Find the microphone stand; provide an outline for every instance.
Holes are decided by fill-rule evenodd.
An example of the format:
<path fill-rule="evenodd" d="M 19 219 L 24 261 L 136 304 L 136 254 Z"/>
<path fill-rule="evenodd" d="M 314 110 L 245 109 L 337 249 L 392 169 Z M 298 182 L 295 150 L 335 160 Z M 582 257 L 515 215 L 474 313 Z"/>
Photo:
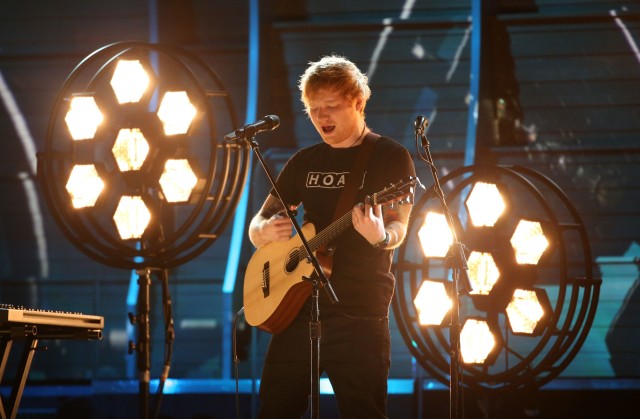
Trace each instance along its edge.
<path fill-rule="evenodd" d="M 416 146 L 420 157 L 429 166 L 434 182 L 433 191 L 439 200 L 453 238 L 453 242 L 449 250 L 445 263 L 447 267 L 452 269 L 452 277 L 450 329 L 450 419 L 457 419 L 461 417 L 462 394 L 461 371 L 460 334 L 461 330 L 459 312 L 461 287 L 465 287 L 461 291 L 468 294 L 472 289 L 467 273 L 468 268 L 463 244 L 458 241 L 452 216 L 441 188 L 437 171 L 429 148 L 430 144 L 424 132 L 429 123 L 426 117 L 418 116 L 415 122 Z M 421 146 L 424 150 L 424 154 L 420 152 L 417 139 L 421 139 Z"/>
<path fill-rule="evenodd" d="M 259 145 L 255 139 L 255 135 L 252 135 L 248 138 L 242 137 L 251 147 L 262 166 L 278 198 L 285 208 L 287 215 L 291 221 L 294 228 L 301 240 L 308 256 L 308 260 L 314 266 L 314 271 L 310 277 L 303 277 L 304 280 L 310 282 L 312 286 L 312 296 L 311 319 L 309 323 L 309 331 L 311 355 L 311 401 L 310 410 L 312 419 L 319 419 L 320 371 L 320 351 L 321 325 L 319 313 L 319 288 L 321 284 L 333 304 L 338 303 L 338 299 L 333 290 L 317 258 L 313 253 L 295 217 L 296 212 L 288 207 L 285 203 L 276 185 L 275 179 L 272 175 L 261 153 Z"/>

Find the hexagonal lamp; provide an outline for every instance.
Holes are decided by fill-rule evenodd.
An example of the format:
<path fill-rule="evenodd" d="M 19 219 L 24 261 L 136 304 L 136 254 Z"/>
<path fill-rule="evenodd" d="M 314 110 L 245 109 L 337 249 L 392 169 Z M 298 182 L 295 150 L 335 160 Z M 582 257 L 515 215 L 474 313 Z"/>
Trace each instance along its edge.
<path fill-rule="evenodd" d="M 74 96 L 70 102 L 70 107 L 65 118 L 66 123 L 72 138 L 74 141 L 93 139 L 98 127 L 103 122 L 103 116 L 94 99 L 92 96 Z"/>
<path fill-rule="evenodd" d="M 130 129 L 120 129 L 112 149 L 113 154 L 120 170 L 124 172 L 135 170 L 139 170 L 142 166 L 149 153 L 149 146 L 148 142 L 139 128 L 134 128 Z"/>
<path fill-rule="evenodd" d="M 466 201 L 467 208 L 473 225 L 477 227 L 484 226 L 490 227 L 495 225 L 495 224 L 504 211 L 506 206 L 500 192 L 495 184 L 482 182 L 476 182 Z"/>
<path fill-rule="evenodd" d="M 162 174 L 159 180 L 162 190 L 166 200 L 171 203 L 186 202 L 189 198 L 196 185 L 198 180 L 187 159 L 169 159 L 166 163 Z"/>
<path fill-rule="evenodd" d="M 541 257 L 549 245 L 549 243 L 543 231 L 540 223 L 535 221 L 520 220 L 511 238 L 510 242 L 514 249 L 516 260 L 518 264 L 527 264 L 536 265 Z"/>
<path fill-rule="evenodd" d="M 451 307 L 452 303 L 444 284 L 439 281 L 424 280 L 414 300 L 414 304 L 419 314 L 419 321 L 421 325 L 440 325 Z"/>
<path fill-rule="evenodd" d="M 122 59 L 118 61 L 110 83 L 119 104 L 132 103 L 139 102 L 150 84 L 150 79 L 145 69 L 139 60 L 126 60 Z"/>
<path fill-rule="evenodd" d="M 113 219 L 116 225 L 119 234 L 122 240 L 139 239 L 141 238 L 150 221 L 151 217 L 149 210 L 140 196 L 122 196 L 114 214 Z"/>
<path fill-rule="evenodd" d="M 472 287 L 471 294 L 488 295 L 491 291 L 499 279 L 500 273 L 491 253 L 486 253 L 473 251 L 469 256 L 467 263 L 468 263 L 468 274 Z"/>
<path fill-rule="evenodd" d="M 487 358 L 494 348 L 496 344 L 496 340 L 486 321 L 471 318 L 466 320 L 460 334 L 460 347 L 462 359 L 464 363 L 480 364 L 484 363 Z"/>
<path fill-rule="evenodd" d="M 534 335 L 539 333 L 541 321 L 545 315 L 550 310 L 548 297 L 543 289 L 536 289 L 530 290 L 520 289 L 516 289 L 511 300 L 506 309 L 507 318 L 511 329 L 514 334 Z"/>
<path fill-rule="evenodd" d="M 445 217 L 444 214 L 433 212 L 428 212 L 423 223 L 418 232 L 419 239 L 423 252 L 426 257 L 445 257 L 453 241 L 453 236 Z"/>
<path fill-rule="evenodd" d="M 104 187 L 104 183 L 98 174 L 95 165 L 91 164 L 85 165 L 74 165 L 71 171 L 70 175 L 66 184 L 66 188 L 71 198 L 73 207 L 77 209 L 80 208 L 93 207 L 95 204 Z"/>
<path fill-rule="evenodd" d="M 196 110 L 185 91 L 179 91 L 171 92 L 165 92 L 157 113 L 158 117 L 163 122 L 164 131 L 166 136 L 185 134 L 187 133 L 191 123 L 196 114 Z"/>

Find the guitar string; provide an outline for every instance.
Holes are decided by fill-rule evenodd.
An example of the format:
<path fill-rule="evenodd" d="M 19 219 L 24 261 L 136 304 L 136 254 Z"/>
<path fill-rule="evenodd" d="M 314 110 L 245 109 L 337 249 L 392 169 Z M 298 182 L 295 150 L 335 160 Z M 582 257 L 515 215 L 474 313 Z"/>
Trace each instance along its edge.
<path fill-rule="evenodd" d="M 352 211 L 346 213 L 316 236 L 309 240 L 309 246 L 313 251 L 320 247 L 322 244 L 326 243 L 350 226 L 352 219 L 351 217 Z M 374 193 L 370 198 L 374 206 L 392 198 L 383 199 L 377 197 L 383 192 L 391 197 L 399 196 L 400 190 L 394 193 L 392 190 L 398 187 L 391 187 L 390 189 Z M 304 246 L 299 246 L 296 252 L 298 262 L 307 259 L 308 255 Z"/>
<path fill-rule="evenodd" d="M 309 240 L 309 246 L 313 252 L 322 245 L 328 242 L 350 226 L 352 219 L 351 217 L 352 211 L 346 213 L 328 227 L 322 231 L 316 236 Z M 298 256 L 298 262 L 307 259 L 308 255 L 304 246 L 299 246 L 296 252 Z M 382 192 L 375 192 L 370 198 L 375 206 L 382 201 L 377 196 Z M 391 191 L 381 191 L 387 193 Z"/>
<path fill-rule="evenodd" d="M 348 228 L 351 221 L 351 212 L 345 213 L 345 214 L 316 236 L 309 240 L 309 246 L 313 252 L 323 244 L 328 242 L 347 228 Z M 298 248 L 299 261 L 306 259 L 308 255 L 303 245 Z"/>

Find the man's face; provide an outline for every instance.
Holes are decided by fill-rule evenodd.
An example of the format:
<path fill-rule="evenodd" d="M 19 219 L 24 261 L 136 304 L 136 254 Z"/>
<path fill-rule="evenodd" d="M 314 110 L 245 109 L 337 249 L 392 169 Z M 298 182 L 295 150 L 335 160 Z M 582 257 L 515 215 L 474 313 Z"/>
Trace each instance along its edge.
<path fill-rule="evenodd" d="M 358 139 L 363 128 L 361 111 L 363 104 L 362 99 L 347 99 L 339 92 L 335 90 L 321 89 L 309 95 L 306 102 L 308 114 L 314 126 L 325 142 L 333 147 L 349 147 Z"/>

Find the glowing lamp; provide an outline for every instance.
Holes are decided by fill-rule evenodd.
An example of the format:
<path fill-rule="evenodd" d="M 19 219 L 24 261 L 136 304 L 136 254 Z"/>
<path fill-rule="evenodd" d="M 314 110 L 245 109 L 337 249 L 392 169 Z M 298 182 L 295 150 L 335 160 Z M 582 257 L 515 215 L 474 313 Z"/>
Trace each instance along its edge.
<path fill-rule="evenodd" d="M 171 159 L 166 162 L 162 175 L 159 180 L 161 187 L 167 201 L 171 203 L 186 202 L 189 198 L 198 181 L 187 159 Z"/>
<path fill-rule="evenodd" d="M 538 324 L 544 315 L 544 308 L 535 290 L 516 289 L 511 300 L 506 309 L 507 316 L 511 329 L 514 334 L 525 334 L 530 335 L 534 333 Z"/>
<path fill-rule="evenodd" d="M 95 204 L 104 187 L 104 183 L 99 176 L 95 167 L 92 163 L 88 165 L 75 165 L 72 170 L 66 184 L 66 188 L 71 198 L 73 207 L 77 209 L 80 208 L 93 207 Z"/>
<path fill-rule="evenodd" d="M 414 304 L 419 314 L 419 321 L 421 325 L 440 325 L 451 307 L 452 303 L 443 283 L 436 281 L 424 280 L 414 300 Z"/>
<path fill-rule="evenodd" d="M 117 162 L 119 169 L 124 172 L 125 171 L 139 170 L 142 166 L 149 152 L 149 144 L 139 128 L 132 129 L 121 129 L 119 132 L 113 147 L 112 151 Z"/>
<path fill-rule="evenodd" d="M 428 212 L 422 225 L 418 232 L 419 239 L 423 252 L 426 257 L 445 257 L 453 241 L 453 235 L 447 223 L 446 218 L 443 214 L 432 212 Z"/>
<path fill-rule="evenodd" d="M 119 60 L 115 69 L 110 83 L 119 104 L 131 103 L 135 103 L 139 102 L 150 84 L 149 76 L 142 65 L 139 60 Z"/>
<path fill-rule="evenodd" d="M 475 364 L 483 364 L 496 345 L 495 338 L 492 333 L 487 322 L 483 320 L 471 319 L 467 319 L 462 328 L 460 336 L 460 344 L 462 359 L 464 363 Z"/>
<path fill-rule="evenodd" d="M 478 227 L 483 226 L 492 227 L 504 211 L 505 207 L 504 201 L 496 185 L 491 183 L 477 182 L 468 197 L 466 203 L 471 220 L 474 226 Z"/>
<path fill-rule="evenodd" d="M 488 295 L 499 279 L 500 273 L 491 253 L 474 252 L 470 254 L 467 262 L 468 266 L 468 274 L 472 287 L 471 295 L 472 294 Z"/>
<path fill-rule="evenodd" d="M 164 95 L 157 113 L 158 117 L 163 122 L 164 131 L 166 136 L 186 134 L 196 114 L 196 109 L 190 101 L 186 91 L 177 91 L 175 92 L 166 92 Z"/>
<path fill-rule="evenodd" d="M 536 265 L 549 244 L 543 232 L 541 224 L 538 222 L 524 220 L 520 220 L 510 241 L 514 249 L 517 263 L 524 264 Z"/>
<path fill-rule="evenodd" d="M 140 196 L 122 196 L 117 207 L 113 217 L 115 223 L 119 234 L 122 240 L 137 239 L 141 238 L 151 219 L 151 215 L 146 205 Z"/>
<path fill-rule="evenodd" d="M 93 139 L 98 127 L 103 122 L 103 116 L 94 99 L 92 96 L 76 96 L 71 99 L 69 110 L 66 115 L 65 120 L 71 136 L 74 141 Z"/>

